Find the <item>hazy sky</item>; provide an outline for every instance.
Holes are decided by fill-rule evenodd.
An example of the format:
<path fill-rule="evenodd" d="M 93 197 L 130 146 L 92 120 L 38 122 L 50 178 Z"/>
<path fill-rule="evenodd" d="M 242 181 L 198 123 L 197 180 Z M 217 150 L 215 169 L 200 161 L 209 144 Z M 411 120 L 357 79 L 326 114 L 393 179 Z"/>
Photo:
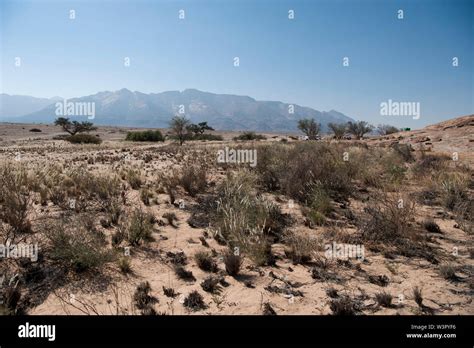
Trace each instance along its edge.
<path fill-rule="evenodd" d="M 259 100 L 275 100 L 309 106 L 321 111 L 336 110 L 358 119 L 416 128 L 448 118 L 474 113 L 474 0 L 420 0 L 398 1 L 367 0 L 295 1 L 245 0 L 131 1 L 21 1 L 0 0 L 1 24 L 1 92 L 42 97 L 60 96 L 65 98 L 94 94 L 100 91 L 126 88 L 147 93 L 192 88 L 217 93 L 226 93 L 251 96 Z M 380 116 L 380 103 L 389 100 L 420 103 L 421 117 L 416 121 L 408 116 Z M 397 19 L 399 8 L 404 11 L 404 20 Z M 179 9 L 185 10 L 185 20 L 179 19 Z M 295 19 L 288 19 L 288 10 L 294 10 Z M 343 57 L 349 57 L 349 66 L 343 67 Z M 234 57 L 239 57 L 240 66 L 234 67 Z M 459 66 L 453 67 L 453 57 L 458 57 Z M 75 19 L 70 19 L 70 10 L 75 10 Z M 124 64 L 126 56 L 130 58 L 130 67 Z M 21 66 L 16 66 L 16 57 L 21 58 Z"/>

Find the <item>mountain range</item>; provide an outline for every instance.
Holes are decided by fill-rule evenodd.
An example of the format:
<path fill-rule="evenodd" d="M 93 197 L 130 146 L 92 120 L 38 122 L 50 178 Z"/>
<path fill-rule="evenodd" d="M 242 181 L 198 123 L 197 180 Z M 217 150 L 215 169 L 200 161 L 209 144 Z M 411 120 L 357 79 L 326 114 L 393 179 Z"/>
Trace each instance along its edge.
<path fill-rule="evenodd" d="M 216 130 L 293 131 L 297 131 L 297 120 L 305 118 L 313 118 L 322 125 L 323 131 L 327 129 L 327 124 L 331 122 L 338 123 L 345 123 L 354 119 L 336 111 L 321 112 L 311 108 L 277 101 L 258 101 L 250 97 L 225 94 L 217 94 L 191 89 L 146 94 L 137 91 L 133 92 L 125 88 L 114 92 L 106 91 L 92 95 L 68 99 L 68 102 L 95 103 L 95 118 L 91 121 L 95 124 L 102 125 L 157 128 L 164 128 L 168 126 L 171 118 L 175 115 L 183 113 L 194 123 L 205 121 Z M 52 123 L 57 117 L 55 104 L 63 99 L 56 97 L 49 99 L 4 94 L 0 94 L 0 121 L 4 122 L 27 123 Z M 87 120 L 87 116 L 74 116 L 70 119 Z"/>

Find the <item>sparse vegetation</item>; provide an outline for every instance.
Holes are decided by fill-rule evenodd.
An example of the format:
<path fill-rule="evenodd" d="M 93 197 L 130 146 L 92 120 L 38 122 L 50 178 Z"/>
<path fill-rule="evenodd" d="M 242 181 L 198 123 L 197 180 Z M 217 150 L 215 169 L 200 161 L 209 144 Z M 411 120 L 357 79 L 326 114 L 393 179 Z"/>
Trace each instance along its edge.
<path fill-rule="evenodd" d="M 201 252 L 196 253 L 194 258 L 195 258 L 196 263 L 201 270 L 208 272 L 217 272 L 218 268 L 216 263 L 208 252 L 201 251 Z"/>
<path fill-rule="evenodd" d="M 233 140 L 238 141 L 248 141 L 261 140 L 265 140 L 266 138 L 266 137 L 260 134 L 256 134 L 255 132 L 243 132 L 243 133 L 233 138 Z"/>
<path fill-rule="evenodd" d="M 159 130 L 147 130 L 145 131 L 138 131 L 128 132 L 126 136 L 125 140 L 129 141 L 144 142 L 162 142 L 165 140 L 162 134 Z"/>
<path fill-rule="evenodd" d="M 229 251 L 224 254 L 224 259 L 225 267 L 227 274 L 234 277 L 239 274 L 242 263 L 242 258 L 240 254 L 236 254 L 233 252 Z"/>
<path fill-rule="evenodd" d="M 207 306 L 204 301 L 203 297 L 200 293 L 196 291 L 192 291 L 184 300 L 184 306 L 193 311 L 197 311 L 202 310 L 207 308 Z"/>

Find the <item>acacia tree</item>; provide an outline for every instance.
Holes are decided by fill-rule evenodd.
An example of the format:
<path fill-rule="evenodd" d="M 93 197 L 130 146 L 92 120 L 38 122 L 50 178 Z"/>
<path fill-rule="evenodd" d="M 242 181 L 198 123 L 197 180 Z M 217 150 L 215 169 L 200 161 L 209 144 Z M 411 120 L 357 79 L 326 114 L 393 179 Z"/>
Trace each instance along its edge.
<path fill-rule="evenodd" d="M 179 142 L 180 146 L 181 145 L 189 138 L 191 130 L 191 124 L 189 119 L 188 119 L 184 116 L 177 116 L 173 117 L 170 123 L 171 132 L 172 132 Z"/>
<path fill-rule="evenodd" d="M 213 131 L 215 130 L 206 123 L 208 122 L 201 122 L 196 125 L 197 124 L 193 124 L 189 125 L 189 130 L 194 133 L 195 136 L 205 134 L 203 133 L 207 130 Z"/>
<path fill-rule="evenodd" d="M 351 121 L 347 123 L 347 131 L 351 134 L 355 136 L 357 140 L 358 140 L 362 139 L 365 134 L 371 132 L 373 129 L 373 127 L 365 121 L 351 122 Z"/>
<path fill-rule="evenodd" d="M 69 118 L 60 117 L 55 120 L 54 125 L 62 127 L 63 130 L 71 135 L 74 135 L 78 133 L 94 131 L 98 128 L 93 126 L 93 123 L 89 122 L 70 121 Z"/>
<path fill-rule="evenodd" d="M 345 124 L 329 123 L 328 126 L 330 130 L 334 133 L 334 138 L 339 140 L 343 138 L 347 130 L 347 128 Z"/>
<path fill-rule="evenodd" d="M 298 129 L 302 131 L 306 136 L 308 136 L 309 140 L 316 140 L 318 135 L 320 131 L 320 124 L 316 123 L 314 119 L 301 119 L 299 120 L 298 121 Z"/>

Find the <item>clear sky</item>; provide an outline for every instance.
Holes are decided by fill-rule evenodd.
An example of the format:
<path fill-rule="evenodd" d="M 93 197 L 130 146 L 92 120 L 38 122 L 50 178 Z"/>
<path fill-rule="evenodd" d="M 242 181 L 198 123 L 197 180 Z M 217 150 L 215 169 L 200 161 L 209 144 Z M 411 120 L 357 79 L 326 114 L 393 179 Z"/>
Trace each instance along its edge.
<path fill-rule="evenodd" d="M 176 1 L 149 0 L 107 1 L 103 0 L 53 1 L 0 0 L 1 21 L 0 25 L 2 70 L 0 92 L 41 97 L 59 96 L 68 98 L 93 94 L 101 91 L 125 88 L 146 93 L 191 88 L 217 93 L 247 95 L 259 100 L 275 100 L 309 106 L 321 111 L 337 110 L 355 118 L 367 120 L 375 124 L 385 123 L 416 128 L 452 117 L 474 113 L 474 0 L 411 0 L 407 1 L 359 0 L 290 1 L 266 0 L 198 0 Z M 380 103 L 389 100 L 421 103 L 421 118 L 417 120 L 404 116 L 380 116 Z M 452 67 L 452 57 L 458 57 L 459 67 Z M 178 19 L 180 8 L 185 10 L 185 20 Z M 397 19 L 399 9 L 404 10 L 404 20 Z M 296 17 L 290 21 L 287 13 L 293 9 Z M 234 67 L 234 57 L 240 57 L 240 67 Z M 349 57 L 349 67 L 343 67 L 343 57 Z M 124 57 L 130 57 L 130 67 L 124 66 Z M 15 66 L 15 57 L 21 57 L 21 66 Z M 70 10 L 75 10 L 75 19 L 70 19 Z"/>

